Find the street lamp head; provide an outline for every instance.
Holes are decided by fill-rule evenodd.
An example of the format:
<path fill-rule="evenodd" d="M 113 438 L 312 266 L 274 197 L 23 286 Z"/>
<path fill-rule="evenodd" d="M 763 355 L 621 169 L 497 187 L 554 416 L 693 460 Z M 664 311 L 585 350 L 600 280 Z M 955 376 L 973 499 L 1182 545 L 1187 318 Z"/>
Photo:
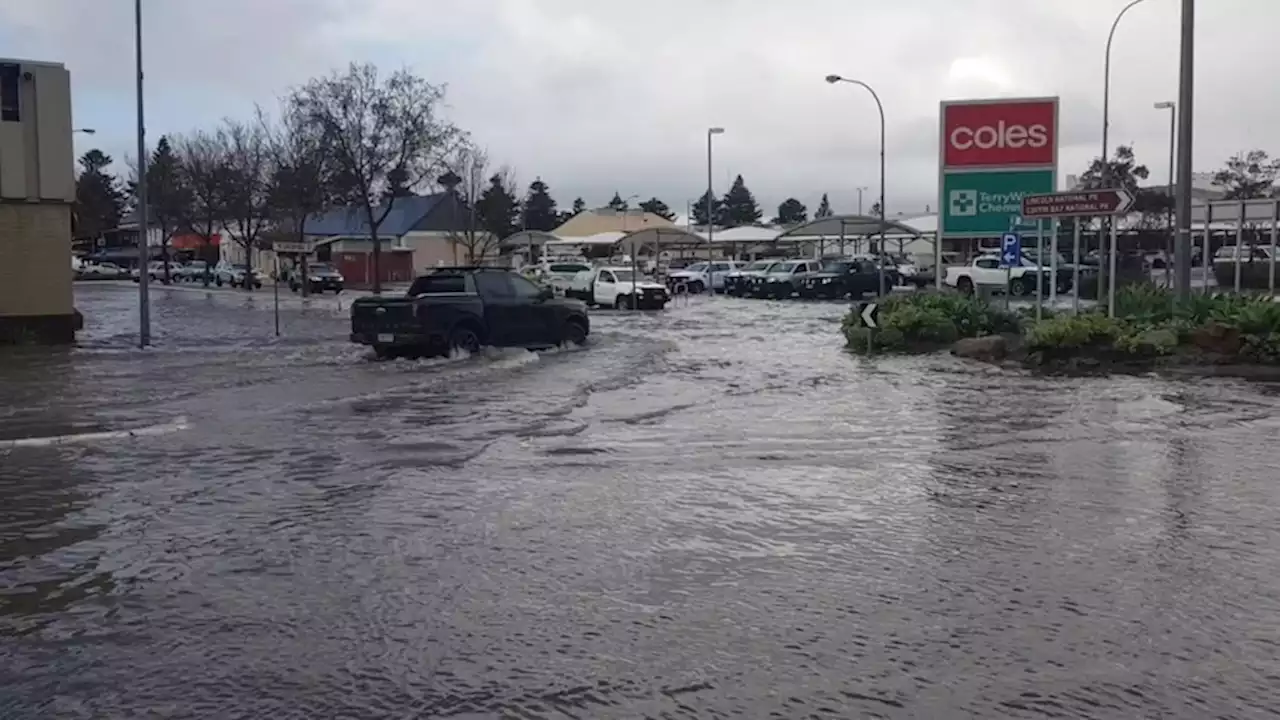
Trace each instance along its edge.
<path fill-rule="evenodd" d="M 72 133 L 81 133 L 85 134 L 92 135 L 96 133 L 96 129 L 92 128 L 81 128 L 79 129 L 74 129 Z"/>
<path fill-rule="evenodd" d="M 1176 102 L 1172 101 L 1165 101 L 1161 102 L 1154 103 L 1154 109 L 1174 109 L 1176 106 Z"/>
<path fill-rule="evenodd" d="M 827 75 L 825 79 L 827 83 L 832 84 L 838 83 L 844 79 L 840 75 L 830 74 L 832 75 Z"/>
<path fill-rule="evenodd" d="M 708 134 L 716 135 L 717 134 L 723 134 L 725 131 L 723 127 L 712 127 L 708 129 Z"/>

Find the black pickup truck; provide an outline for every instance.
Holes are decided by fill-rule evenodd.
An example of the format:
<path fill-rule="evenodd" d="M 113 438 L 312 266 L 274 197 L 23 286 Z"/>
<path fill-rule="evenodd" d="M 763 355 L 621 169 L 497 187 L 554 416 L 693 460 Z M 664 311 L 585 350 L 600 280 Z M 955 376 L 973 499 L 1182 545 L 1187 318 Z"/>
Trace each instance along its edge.
<path fill-rule="evenodd" d="M 375 296 L 358 298 L 351 306 L 351 342 L 372 346 L 379 358 L 441 356 L 456 349 L 474 352 L 483 346 L 539 349 L 565 344 L 583 344 L 590 330 L 586 304 L 576 300 L 559 298 L 516 273 L 496 268 L 461 267 L 437 269 L 416 279 L 405 296 Z"/>

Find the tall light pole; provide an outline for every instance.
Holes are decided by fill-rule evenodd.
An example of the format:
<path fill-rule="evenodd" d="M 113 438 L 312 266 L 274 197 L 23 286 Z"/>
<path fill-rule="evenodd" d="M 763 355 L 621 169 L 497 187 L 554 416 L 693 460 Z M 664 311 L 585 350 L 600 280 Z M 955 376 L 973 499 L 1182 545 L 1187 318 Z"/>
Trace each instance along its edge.
<path fill-rule="evenodd" d="M 1109 155 L 1109 109 L 1111 50 L 1116 30 L 1121 20 L 1128 11 L 1146 0 L 1131 0 L 1119 12 L 1114 19 L 1109 31 L 1105 48 L 1104 63 L 1104 85 L 1102 142 L 1101 155 L 1102 183 L 1105 188 L 1111 185 Z M 1115 217 L 1104 220 L 1099 232 L 1099 288 L 1103 288 L 1106 273 L 1107 263 L 1107 234 L 1106 230 L 1109 223 L 1115 222 Z M 1115 252 L 1115 248 L 1109 248 L 1110 252 Z"/>
<path fill-rule="evenodd" d="M 885 172 L 886 130 L 884 109 L 880 99 L 874 89 L 867 83 L 833 74 L 826 76 L 826 81 L 831 84 L 843 82 L 857 85 L 867 90 L 875 101 L 880 116 L 880 163 L 879 236 L 877 249 L 879 274 L 879 294 L 883 295 L 885 291 L 884 276 L 884 254 L 886 209 L 885 194 Z"/>
<path fill-rule="evenodd" d="M 1192 177 L 1193 109 L 1194 43 L 1194 0 L 1182 0 L 1181 7 L 1180 76 L 1179 82 L 1177 160 L 1177 236 L 1175 241 L 1176 297 L 1183 299 L 1189 298 L 1191 279 L 1191 201 Z"/>
<path fill-rule="evenodd" d="M 145 138 L 144 89 L 142 23 L 142 0 L 135 0 L 135 40 L 136 62 L 137 126 L 137 162 L 138 166 L 137 189 L 137 199 L 139 294 L 139 348 L 145 348 L 151 343 L 149 296 L 149 262 L 147 185 L 146 178 L 148 161 Z"/>
<path fill-rule="evenodd" d="M 856 189 L 858 196 L 858 214 L 862 216 L 863 210 L 863 192 L 869 188 L 866 186 L 858 186 Z"/>
<path fill-rule="evenodd" d="M 1168 193 L 1169 203 L 1167 215 L 1168 235 L 1165 260 L 1166 266 L 1166 279 L 1171 282 L 1173 278 L 1174 242 L 1175 229 L 1174 224 L 1174 202 L 1176 155 L 1176 138 L 1177 104 L 1174 100 L 1154 103 L 1154 108 L 1160 110 L 1170 110 L 1169 161 L 1169 172 Z"/>
<path fill-rule="evenodd" d="M 712 146 L 712 136 L 725 133 L 724 128 L 720 127 L 712 127 L 707 129 L 707 186 L 706 205 L 708 253 L 708 290 L 714 296 L 713 279 L 711 272 L 711 264 L 714 260 L 712 243 L 715 223 L 714 210 Z"/>

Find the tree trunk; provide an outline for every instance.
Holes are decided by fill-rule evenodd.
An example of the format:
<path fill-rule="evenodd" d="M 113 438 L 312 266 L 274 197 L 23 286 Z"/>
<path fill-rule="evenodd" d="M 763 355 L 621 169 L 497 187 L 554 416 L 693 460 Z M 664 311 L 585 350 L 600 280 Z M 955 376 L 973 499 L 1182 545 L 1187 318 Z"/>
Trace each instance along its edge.
<path fill-rule="evenodd" d="M 305 215 L 302 221 L 298 222 L 298 243 L 303 246 L 303 252 L 299 253 L 299 274 L 298 281 L 301 295 L 304 299 L 309 296 L 309 277 L 308 262 L 310 253 L 305 250 L 306 237 L 305 230 Z"/>

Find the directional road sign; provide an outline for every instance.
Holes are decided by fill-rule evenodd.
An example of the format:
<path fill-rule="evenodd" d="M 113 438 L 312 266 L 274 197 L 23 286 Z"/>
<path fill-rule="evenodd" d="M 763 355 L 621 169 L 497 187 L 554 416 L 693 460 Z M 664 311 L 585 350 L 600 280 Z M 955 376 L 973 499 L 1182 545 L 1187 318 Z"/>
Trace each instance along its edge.
<path fill-rule="evenodd" d="M 1122 188 L 1025 195 L 1022 199 L 1022 215 L 1027 218 L 1042 218 L 1111 215 L 1127 214 L 1133 205 L 1133 197 Z"/>
<path fill-rule="evenodd" d="M 1021 266 L 1021 256 L 1022 252 L 1021 241 L 1021 236 L 1017 233 L 1006 233 L 1002 235 L 1000 266 L 1006 268 Z"/>
<path fill-rule="evenodd" d="M 859 315 L 864 327 L 871 329 L 878 328 L 879 310 L 878 304 L 873 302 L 864 302 L 859 305 Z"/>

